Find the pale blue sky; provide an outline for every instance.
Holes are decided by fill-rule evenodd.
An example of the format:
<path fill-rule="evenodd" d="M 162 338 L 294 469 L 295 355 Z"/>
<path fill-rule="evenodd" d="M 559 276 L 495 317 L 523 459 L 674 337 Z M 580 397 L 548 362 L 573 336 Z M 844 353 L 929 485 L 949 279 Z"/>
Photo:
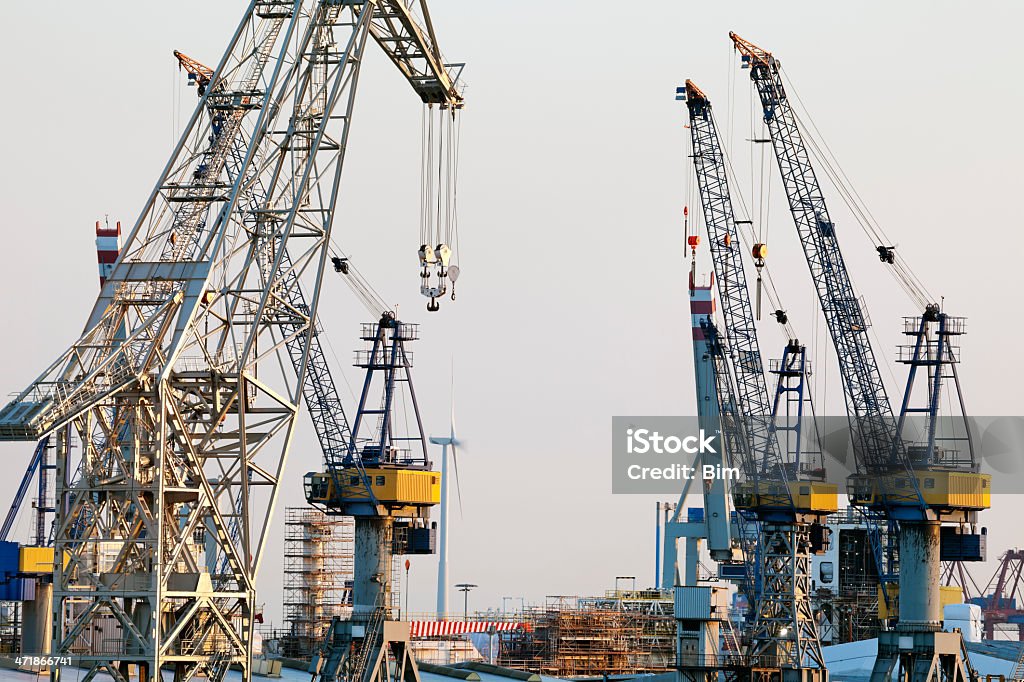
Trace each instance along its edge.
<path fill-rule="evenodd" d="M 417 290 L 419 103 L 401 77 L 375 51 L 364 74 L 335 235 L 388 300 L 398 303 L 405 319 L 424 323 L 416 350 L 418 390 L 431 432 L 446 428 L 448 358 L 456 355 L 459 429 L 472 446 L 461 466 L 465 518 L 453 522 L 452 581 L 479 583 L 473 604 L 500 606 L 503 595 L 539 600 L 547 594 L 589 594 L 613 587 L 615 575 L 637 575 L 645 585 L 653 581 L 653 498 L 610 495 L 610 426 L 614 414 L 692 414 L 693 392 L 681 216 L 689 170 L 684 154 L 683 106 L 673 99 L 675 86 L 692 77 L 716 103 L 720 123 L 736 102 L 734 152 L 743 175 L 750 84 L 736 66 L 727 35 L 731 29 L 775 52 L 848 175 L 923 280 L 957 313 L 970 316 L 962 369 L 969 409 L 976 414 L 1022 414 L 1022 364 L 1013 357 L 1024 328 L 1016 309 L 1023 239 L 1017 198 L 1021 190 L 1019 51 L 1004 31 L 1024 24 L 1024 5 L 1012 2 L 727 3 L 434 0 L 431 10 L 447 58 L 467 62 L 460 198 L 462 269 L 458 301 L 428 318 Z M 0 364 L 0 391 L 18 392 L 74 339 L 96 294 L 92 224 L 105 214 L 130 225 L 167 158 L 174 132 L 196 103 L 172 63 L 173 48 L 215 64 L 244 3 L 183 0 L 172 5 L 108 0 L 100 3 L 19 3 L 7 9 L 0 33 L 4 70 L 0 188 L 7 242 L 0 311 L 7 327 Z M 833 192 L 826 191 L 855 280 L 870 304 L 882 359 L 902 378 L 892 361 L 900 316 L 917 312 L 898 293 Z M 769 226 L 770 260 L 792 315 L 809 330 L 814 304 L 807 274 L 776 184 Z M 337 356 L 347 363 L 365 314 L 336 279 L 326 282 L 325 323 Z M 301 501 L 300 475 L 319 466 L 312 430 L 306 427 L 292 455 L 282 506 Z M 985 516 L 992 557 L 1016 543 L 1007 497 Z M 433 605 L 434 558 L 413 558 L 411 606 L 416 611 Z M 8 499 L 32 450 L 29 444 L 2 444 L 0 450 L 10 473 L 0 485 L 0 499 Z M 280 595 L 280 551 L 271 546 L 260 583 L 268 604 Z M 833 369 L 826 400 L 834 412 L 842 399 Z M 782 341 L 769 321 L 764 338 L 769 349 Z"/>

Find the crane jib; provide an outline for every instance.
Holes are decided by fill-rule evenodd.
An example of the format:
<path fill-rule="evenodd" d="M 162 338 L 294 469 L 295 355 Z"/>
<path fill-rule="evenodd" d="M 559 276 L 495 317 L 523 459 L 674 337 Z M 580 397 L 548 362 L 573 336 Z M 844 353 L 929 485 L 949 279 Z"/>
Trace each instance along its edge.
<path fill-rule="evenodd" d="M 688 81 L 686 87 L 686 100 L 689 113 L 693 159 L 722 309 L 725 335 L 736 359 L 734 370 L 737 398 L 747 425 L 746 432 L 749 442 L 746 456 L 754 460 L 744 467 L 765 477 L 778 476 L 784 469 L 777 439 L 771 428 L 771 405 L 755 325 L 754 314 L 746 279 L 728 182 L 725 161 L 713 115 L 711 103 L 692 82 Z"/>
<path fill-rule="evenodd" d="M 751 69 L 751 76 L 761 102 L 792 215 L 839 360 L 845 398 L 854 438 L 854 449 L 858 464 L 869 471 L 887 469 L 900 460 L 898 444 L 894 441 L 895 418 L 868 335 L 868 320 L 864 306 L 855 291 L 841 252 L 834 226 L 779 72 L 776 59 L 756 60 Z"/>

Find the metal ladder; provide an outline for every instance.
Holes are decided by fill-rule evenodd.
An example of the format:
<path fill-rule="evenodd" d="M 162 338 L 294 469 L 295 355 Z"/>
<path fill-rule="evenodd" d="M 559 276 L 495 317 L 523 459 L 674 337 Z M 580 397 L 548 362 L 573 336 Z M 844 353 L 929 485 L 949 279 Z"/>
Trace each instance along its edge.
<path fill-rule="evenodd" d="M 1014 680 L 1020 680 L 1024 679 L 1024 642 L 1022 642 L 1018 654 L 1012 673 L 1009 677 Z"/>
<path fill-rule="evenodd" d="M 355 661 L 350 669 L 349 682 L 363 682 L 367 665 L 372 654 L 383 643 L 383 623 L 386 617 L 387 609 L 382 600 L 379 600 L 366 627 L 363 642 L 357 654 Z"/>

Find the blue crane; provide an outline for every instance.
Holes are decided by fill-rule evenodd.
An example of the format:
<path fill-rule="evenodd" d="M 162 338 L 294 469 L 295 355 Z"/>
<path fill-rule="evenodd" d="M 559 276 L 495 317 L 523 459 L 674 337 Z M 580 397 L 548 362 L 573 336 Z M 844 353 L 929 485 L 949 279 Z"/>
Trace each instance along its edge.
<path fill-rule="evenodd" d="M 722 308 L 726 340 L 723 344 L 710 316 L 705 327 L 709 353 L 714 360 L 716 384 L 720 401 L 732 400 L 734 405 L 720 402 L 725 444 L 741 462 L 748 481 L 733 488 L 737 508 L 756 519 L 758 540 L 753 569 L 757 579 L 753 597 L 755 616 L 748 656 L 749 665 L 778 668 L 783 677 L 827 679 L 827 673 L 810 601 L 810 554 L 825 549 L 827 540 L 823 524 L 827 515 L 837 509 L 836 487 L 821 480 L 810 480 L 799 468 L 799 451 L 782 455 L 777 433 L 778 411 L 795 392 L 803 405 L 803 361 L 789 363 L 787 372 L 781 364 L 775 398 L 770 397 L 757 335 L 755 316 L 743 266 L 741 246 L 729 188 L 726 163 L 709 99 L 692 81 L 687 81 L 684 90 L 688 112 L 695 172 Z M 754 245 L 754 258 L 762 259 L 766 251 L 763 244 Z M 792 341 L 787 349 L 802 359 L 802 347 Z M 790 427 L 798 432 L 795 442 L 799 447 L 800 418 Z M 735 382 L 735 395 L 729 387 Z"/>
<path fill-rule="evenodd" d="M 762 103 L 765 123 L 768 128 L 791 211 L 827 325 L 836 348 L 857 461 L 869 470 L 887 469 L 893 465 L 893 434 L 895 430 L 895 418 L 868 335 L 868 322 L 866 312 L 854 288 L 839 247 L 836 231 L 781 79 L 777 61 L 767 52 L 731 33 L 732 38 L 745 64 L 750 64 L 752 80 Z"/>
<path fill-rule="evenodd" d="M 771 53 L 730 32 L 731 38 L 757 91 L 790 209 L 838 360 L 858 474 L 850 478 L 851 501 L 890 521 L 899 521 L 899 622 L 895 630 L 881 632 L 872 681 L 886 681 L 899 664 L 900 678 L 912 682 L 930 682 L 943 675 L 967 679 L 970 667 L 958 633 L 942 633 L 939 577 L 942 523 L 974 524 L 978 511 L 990 507 L 989 476 L 979 473 L 969 435 L 965 436 L 967 456 L 937 442 L 938 396 L 944 381 L 951 378 L 959 395 L 955 340 L 963 331 L 962 318 L 949 318 L 936 304 L 928 304 L 920 317 L 907 319 L 904 332 L 914 340 L 900 360 L 911 367 L 899 418 L 895 418 L 868 335 L 869 319 L 861 299 L 857 296 L 839 245 L 836 227 L 830 216 L 797 117 L 783 82 L 780 63 Z M 925 416 L 927 436 L 923 445 L 905 441 L 908 414 Z M 929 375 L 928 396 L 923 407 L 914 406 L 912 396 L 916 372 L 924 367 Z M 892 247 L 875 246 L 883 263 L 893 264 Z"/>
<path fill-rule="evenodd" d="M 46 487 L 46 477 L 44 472 L 56 468 L 46 460 L 46 450 L 49 445 L 49 436 L 44 436 L 37 444 L 31 459 L 20 483 L 6 517 L 0 530 L 0 541 L 7 541 L 14 524 L 18 513 L 32 482 L 33 477 L 39 472 L 38 484 L 39 506 L 37 510 L 37 524 L 35 542 L 40 546 L 47 545 L 48 535 L 45 526 L 45 513 L 54 511 L 45 505 Z"/>

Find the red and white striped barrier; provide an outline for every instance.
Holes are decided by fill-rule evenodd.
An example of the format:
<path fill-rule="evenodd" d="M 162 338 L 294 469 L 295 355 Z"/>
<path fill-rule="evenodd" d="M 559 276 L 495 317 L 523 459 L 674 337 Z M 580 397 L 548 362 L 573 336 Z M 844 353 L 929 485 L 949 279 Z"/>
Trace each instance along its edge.
<path fill-rule="evenodd" d="M 415 637 L 428 637 L 490 632 L 506 632 L 523 629 L 523 623 L 517 622 L 469 621 L 410 621 L 410 636 Z"/>

